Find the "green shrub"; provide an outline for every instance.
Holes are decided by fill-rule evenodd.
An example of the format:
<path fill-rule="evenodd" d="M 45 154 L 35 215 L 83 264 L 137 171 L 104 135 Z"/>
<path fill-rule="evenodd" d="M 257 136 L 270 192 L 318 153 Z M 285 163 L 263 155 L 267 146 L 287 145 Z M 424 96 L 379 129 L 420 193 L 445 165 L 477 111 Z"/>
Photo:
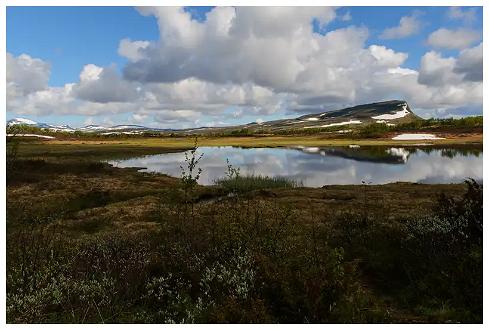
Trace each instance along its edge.
<path fill-rule="evenodd" d="M 482 304 L 482 186 L 475 181 L 471 179 L 466 181 L 467 191 L 461 198 L 457 199 L 443 195 L 440 196 L 433 215 L 412 219 L 406 223 L 406 235 L 404 239 L 404 251 L 405 269 L 411 281 L 412 294 L 429 298 L 436 305 L 442 302 L 449 302 L 451 307 L 455 309 L 462 321 L 475 320 L 481 320 Z M 413 299 L 420 300 L 419 296 Z"/>

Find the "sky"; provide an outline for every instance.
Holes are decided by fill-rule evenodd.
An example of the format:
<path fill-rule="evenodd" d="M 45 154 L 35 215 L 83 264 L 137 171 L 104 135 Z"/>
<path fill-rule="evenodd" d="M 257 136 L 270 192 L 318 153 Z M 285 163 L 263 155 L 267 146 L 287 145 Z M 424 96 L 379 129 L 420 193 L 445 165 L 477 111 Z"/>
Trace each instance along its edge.
<path fill-rule="evenodd" d="M 7 119 L 21 117 L 52 124 L 66 124 L 76 127 L 92 124 L 108 125 L 135 124 L 163 128 L 178 128 L 231 125 L 295 117 L 305 114 L 322 112 L 359 104 L 392 99 L 405 99 L 415 113 L 424 117 L 458 117 L 482 114 L 482 7 L 138 7 L 7 7 Z"/>

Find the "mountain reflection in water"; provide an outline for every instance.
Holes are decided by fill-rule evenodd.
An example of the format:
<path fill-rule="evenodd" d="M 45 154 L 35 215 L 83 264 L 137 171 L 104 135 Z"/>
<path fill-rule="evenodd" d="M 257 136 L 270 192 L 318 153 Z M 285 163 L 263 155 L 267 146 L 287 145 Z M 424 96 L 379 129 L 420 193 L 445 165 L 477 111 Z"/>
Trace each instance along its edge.
<path fill-rule="evenodd" d="M 240 168 L 240 175 L 282 176 L 291 178 L 309 187 L 318 187 L 330 184 L 360 184 L 363 179 L 376 184 L 381 184 L 399 181 L 425 183 L 458 183 L 469 177 L 482 181 L 482 147 L 458 148 L 441 148 L 432 146 L 412 147 L 360 147 L 353 145 L 349 147 L 307 147 L 299 146 L 287 148 L 245 148 L 223 147 L 198 147 L 198 153 L 205 153 L 199 165 L 203 170 L 199 183 L 206 185 L 213 184 L 216 179 L 224 176 L 227 168 L 226 158 L 235 166 Z M 144 167 L 146 172 L 158 172 L 178 177 L 181 173 L 180 165 L 184 165 L 185 153 L 171 153 L 133 158 L 108 162 L 119 167 Z"/>

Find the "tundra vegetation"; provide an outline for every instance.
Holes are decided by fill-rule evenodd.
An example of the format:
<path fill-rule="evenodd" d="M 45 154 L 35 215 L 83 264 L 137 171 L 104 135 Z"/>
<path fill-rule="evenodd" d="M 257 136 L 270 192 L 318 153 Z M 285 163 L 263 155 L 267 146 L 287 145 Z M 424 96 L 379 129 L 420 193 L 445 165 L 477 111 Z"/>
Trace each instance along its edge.
<path fill-rule="evenodd" d="M 24 144 L 11 144 L 12 152 L 8 154 L 7 189 L 7 321 L 11 323 L 122 323 L 283 322 L 287 323 L 436 322 L 482 323 L 482 185 L 470 179 L 461 184 L 433 185 L 400 183 L 384 185 L 328 186 L 321 188 L 306 188 L 282 178 L 240 176 L 240 170 L 228 162 L 228 170 L 214 186 L 199 186 L 196 179 L 207 169 L 199 167 L 200 154 L 196 145 L 190 150 L 180 179 L 153 173 L 141 173 L 133 169 L 115 168 L 97 160 L 97 154 L 69 152 L 35 155 L 23 152 Z"/>

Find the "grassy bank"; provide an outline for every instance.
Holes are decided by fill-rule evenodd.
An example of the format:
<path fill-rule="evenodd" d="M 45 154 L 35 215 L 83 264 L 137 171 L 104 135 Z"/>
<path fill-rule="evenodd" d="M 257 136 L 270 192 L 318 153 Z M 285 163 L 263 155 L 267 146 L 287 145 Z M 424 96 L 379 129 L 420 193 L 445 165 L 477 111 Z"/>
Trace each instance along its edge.
<path fill-rule="evenodd" d="M 133 169 L 121 169 L 75 156 L 34 159 L 18 158 L 7 174 L 7 322 L 56 322 L 93 323 L 143 322 L 148 323 L 177 322 L 285 322 L 289 323 L 354 322 L 482 322 L 482 244 L 479 227 L 482 214 L 482 188 L 476 184 L 425 185 L 401 183 L 376 186 L 329 186 L 322 188 L 293 188 L 290 183 L 276 179 L 243 178 L 240 185 L 235 185 L 236 171 L 230 170 L 222 175 L 230 179 L 217 186 L 205 187 L 162 175 L 137 172 Z"/>
<path fill-rule="evenodd" d="M 58 140 L 43 142 L 27 142 L 22 144 L 19 153 L 25 156 L 52 156 L 56 157 L 79 156 L 83 157 L 88 155 L 109 158 L 115 158 L 125 155 L 134 155 L 154 154 L 184 150 L 194 147 L 194 137 L 168 138 L 144 138 L 92 140 L 88 141 L 80 140 L 72 140 L 68 141 Z M 400 141 L 389 139 L 332 139 L 325 135 L 305 136 L 276 136 L 254 137 L 223 137 L 219 138 L 199 137 L 199 146 L 225 146 L 248 147 L 271 147 L 302 146 L 347 146 L 351 145 L 370 146 L 405 146 L 428 143 L 438 146 L 482 144 L 482 134 L 468 134 L 466 135 L 448 136 L 443 140 L 413 141 Z"/>

